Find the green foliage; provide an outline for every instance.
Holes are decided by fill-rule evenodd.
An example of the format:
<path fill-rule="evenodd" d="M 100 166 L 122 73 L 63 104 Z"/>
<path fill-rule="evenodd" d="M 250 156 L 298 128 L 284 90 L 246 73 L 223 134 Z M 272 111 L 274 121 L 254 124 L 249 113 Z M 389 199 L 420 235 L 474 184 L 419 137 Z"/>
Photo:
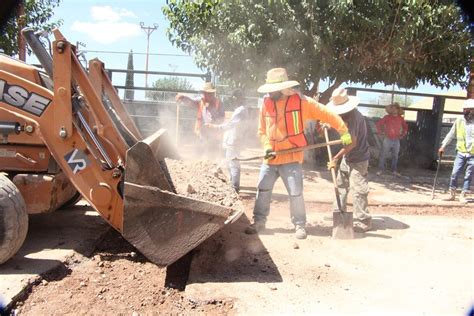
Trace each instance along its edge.
<path fill-rule="evenodd" d="M 151 86 L 158 91 L 146 91 L 145 95 L 147 99 L 158 100 L 163 100 L 164 96 L 163 91 L 182 91 L 193 90 L 194 88 L 191 82 L 189 82 L 186 78 L 182 78 L 175 76 L 171 76 L 156 80 Z"/>
<path fill-rule="evenodd" d="M 169 0 L 163 10 L 170 23 L 168 34 L 172 43 L 186 52 L 194 54 L 198 66 L 212 70 L 222 78 L 227 78 L 238 84 L 253 88 L 264 82 L 267 69 L 275 67 L 286 67 L 290 76 L 303 84 L 303 88 L 315 92 L 320 79 L 329 79 L 336 86 L 343 82 L 363 83 L 369 85 L 382 82 L 388 85 L 394 84 L 404 88 L 414 88 L 420 83 L 429 83 L 438 87 L 448 87 L 454 84 L 466 85 L 466 76 L 470 53 L 470 37 L 467 24 L 463 20 L 457 7 L 451 1 L 407 0 L 347 1 L 325 0 L 269 0 L 264 2 L 256 0 Z"/>
<path fill-rule="evenodd" d="M 16 14 L 11 16 L 6 23 L 5 27 L 2 30 L 2 36 L 0 36 L 0 48 L 8 55 L 13 55 L 18 53 L 18 45 L 17 40 L 19 29 L 18 21 L 24 21 L 25 27 L 30 27 L 36 30 L 45 30 L 49 32 L 54 28 L 59 26 L 62 24 L 62 20 L 52 22 L 48 22 L 53 15 L 53 9 L 59 5 L 60 0 L 25 0 L 25 15 L 19 18 Z"/>

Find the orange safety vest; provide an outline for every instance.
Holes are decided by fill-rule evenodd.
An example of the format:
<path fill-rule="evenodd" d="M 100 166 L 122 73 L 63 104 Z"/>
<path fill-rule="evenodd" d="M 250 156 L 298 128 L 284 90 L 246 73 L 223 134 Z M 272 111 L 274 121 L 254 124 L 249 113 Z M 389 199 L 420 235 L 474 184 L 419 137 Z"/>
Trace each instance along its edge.
<path fill-rule="evenodd" d="M 200 136 L 203 123 L 203 113 L 205 106 L 205 102 L 201 99 L 199 102 L 197 116 L 195 126 L 195 133 Z M 214 103 L 207 106 L 212 107 L 215 109 L 210 109 L 210 111 L 213 115 L 213 121 L 217 121 L 219 118 L 214 116 L 219 112 L 221 105 L 220 100 L 216 98 Z"/>
<path fill-rule="evenodd" d="M 297 147 L 302 147 L 307 145 L 307 141 L 304 134 L 304 123 L 302 118 L 301 99 L 298 94 L 293 94 L 287 98 L 285 109 L 285 127 L 281 126 L 277 126 L 277 111 L 275 102 L 269 97 L 264 97 L 264 105 L 262 110 L 262 114 L 265 119 L 267 132 L 275 128 L 279 129 L 286 128 L 286 137 L 282 139 L 276 139 L 275 133 L 267 134 L 272 145 L 273 150 L 280 150 Z"/>

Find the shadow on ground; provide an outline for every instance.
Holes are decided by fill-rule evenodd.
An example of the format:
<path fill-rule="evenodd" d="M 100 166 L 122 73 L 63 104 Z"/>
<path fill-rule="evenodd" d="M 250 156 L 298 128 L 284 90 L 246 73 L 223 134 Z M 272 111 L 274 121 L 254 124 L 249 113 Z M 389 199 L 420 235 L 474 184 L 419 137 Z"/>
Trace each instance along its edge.
<path fill-rule="evenodd" d="M 0 267 L 0 275 L 25 274 L 42 274 L 50 268 L 61 264 L 61 260 L 55 258 L 58 256 L 51 253 L 57 250 L 73 250 L 82 255 L 89 256 L 94 249 L 94 245 L 98 237 L 109 227 L 101 217 L 85 213 L 93 211 L 89 206 L 76 206 L 66 209 L 47 214 L 29 215 L 29 222 L 28 233 L 24 243 L 16 255 Z"/>
<path fill-rule="evenodd" d="M 372 220 L 372 230 L 364 233 L 355 231 L 354 239 L 358 239 L 361 238 L 374 237 L 386 239 L 390 239 L 390 236 L 378 233 L 379 231 L 408 229 L 410 226 L 400 221 L 387 216 L 374 216 Z M 313 223 L 309 223 L 306 228 L 308 236 L 325 237 L 332 237 L 332 221 L 323 221 L 325 222 Z M 293 234 L 295 233 L 294 229 L 286 228 L 268 228 L 260 235 L 288 234 Z"/>
<path fill-rule="evenodd" d="M 196 249 L 193 260 L 188 284 L 194 283 L 217 282 L 255 282 L 266 283 L 283 282 L 282 277 L 277 267 L 272 258 L 260 239 L 258 235 L 247 235 L 243 233 L 244 229 L 251 223 L 246 215 L 242 215 L 238 221 L 222 229 Z"/>

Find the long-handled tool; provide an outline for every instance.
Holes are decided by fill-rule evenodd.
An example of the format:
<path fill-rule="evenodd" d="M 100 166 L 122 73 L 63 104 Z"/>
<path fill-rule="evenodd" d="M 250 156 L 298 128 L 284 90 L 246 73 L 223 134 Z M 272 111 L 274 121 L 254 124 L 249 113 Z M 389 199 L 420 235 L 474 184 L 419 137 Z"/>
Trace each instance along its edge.
<path fill-rule="evenodd" d="M 439 155 L 438 163 L 437 164 L 437 168 L 434 180 L 431 196 L 432 201 L 433 200 L 435 195 L 435 190 L 437 182 L 437 180 L 441 163 L 442 155 L 444 153 L 440 152 Z"/>
<path fill-rule="evenodd" d="M 353 220 L 353 213 L 343 210 L 337 185 L 337 181 L 335 168 L 331 168 L 331 173 L 338 210 L 333 212 L 333 224 L 332 237 L 338 239 L 354 239 Z M 323 126 L 326 144 L 329 144 L 329 139 L 328 135 L 327 126 Z M 331 149 L 329 145 L 327 147 L 329 161 L 332 161 L 332 154 Z"/>
<path fill-rule="evenodd" d="M 272 152 L 269 154 L 278 156 L 279 155 L 298 152 L 329 146 L 342 144 L 342 140 L 335 140 L 329 142 L 323 143 L 319 143 L 305 146 Z M 257 155 L 259 156 L 255 156 L 244 158 L 237 158 L 239 157 L 232 158 L 232 160 L 243 161 L 249 161 L 254 160 L 261 159 L 265 158 L 266 155 Z"/>

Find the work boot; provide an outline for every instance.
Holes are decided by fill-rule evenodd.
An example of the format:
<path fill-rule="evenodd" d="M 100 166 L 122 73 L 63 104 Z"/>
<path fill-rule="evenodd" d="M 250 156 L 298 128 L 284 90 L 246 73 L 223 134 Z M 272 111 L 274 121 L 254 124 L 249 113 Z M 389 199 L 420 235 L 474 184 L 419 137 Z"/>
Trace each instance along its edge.
<path fill-rule="evenodd" d="M 249 225 L 245 230 L 245 234 L 247 234 L 251 235 L 256 234 L 264 230 L 265 230 L 265 223 L 262 221 L 255 221 L 255 222 Z"/>
<path fill-rule="evenodd" d="M 459 198 L 459 202 L 464 204 L 468 203 L 468 201 L 466 197 L 466 192 L 464 191 L 462 191 Z"/>
<path fill-rule="evenodd" d="M 354 231 L 360 233 L 364 233 L 368 231 L 372 230 L 372 220 L 371 218 L 367 218 L 356 222 L 354 222 Z"/>
<path fill-rule="evenodd" d="M 448 197 L 443 199 L 443 201 L 454 201 L 455 199 L 456 194 L 456 190 L 454 189 L 450 189 L 449 191 L 449 195 Z"/>
<path fill-rule="evenodd" d="M 296 225 L 295 228 L 295 235 L 296 239 L 305 239 L 307 238 L 307 234 L 304 226 L 300 225 Z"/>

